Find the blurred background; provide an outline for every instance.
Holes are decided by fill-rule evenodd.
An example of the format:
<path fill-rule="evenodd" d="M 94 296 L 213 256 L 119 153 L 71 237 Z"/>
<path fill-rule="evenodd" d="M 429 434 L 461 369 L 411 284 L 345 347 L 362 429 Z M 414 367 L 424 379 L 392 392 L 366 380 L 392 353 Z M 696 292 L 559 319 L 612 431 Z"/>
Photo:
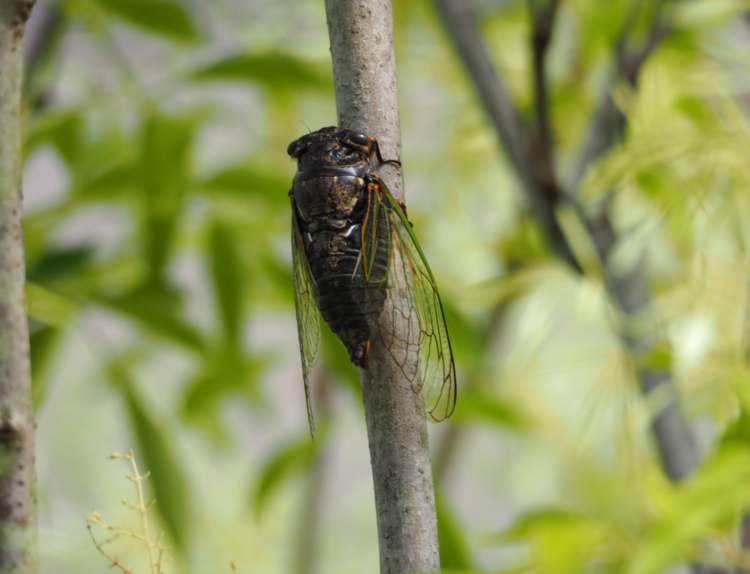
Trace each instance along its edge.
<path fill-rule="evenodd" d="M 323 358 L 313 376 L 314 405 L 321 433 L 314 445 L 308 435 L 292 290 L 289 189 L 295 169 L 285 147 L 304 132 L 337 123 L 323 2 L 301 0 L 38 0 L 26 36 L 24 211 L 37 440 L 40 546 L 43 573 L 98 573 L 108 566 L 89 540 L 85 517 L 96 509 L 110 523 L 134 528 L 139 519 L 119 501 L 135 497 L 127 463 L 106 457 L 133 448 L 155 506 L 150 517 L 172 546 L 166 572 L 215 573 L 279 573 L 376 574 L 378 550 L 369 455 L 357 375 L 342 345 L 325 328 Z M 750 563 L 741 546 L 740 525 L 750 502 L 750 417 L 747 321 L 750 253 L 750 23 L 747 0 L 697 0 L 668 3 L 669 34 L 644 58 L 637 84 L 613 83 L 613 102 L 628 121 L 624 136 L 585 169 L 578 198 L 584 209 L 606 202 L 616 240 L 604 263 L 571 210 L 562 209 L 558 217 L 584 272 L 578 273 L 554 254 L 533 216 L 513 168 L 430 1 L 395 2 L 394 15 L 406 196 L 410 216 L 442 292 L 458 370 L 458 404 L 451 420 L 429 427 L 438 496 L 441 554 L 446 572 L 662 572 L 696 560 L 732 568 Z M 560 172 L 575 164 L 631 18 L 650 18 L 659 2 L 564 0 L 559 7 L 547 59 L 550 121 Z M 524 118 L 534 117 L 531 41 L 534 1 L 481 0 L 475 10 L 488 51 Z M 648 363 L 670 373 L 675 389 L 643 397 L 606 276 L 622 277 L 643 268 L 650 300 Z M 679 485 L 666 476 L 649 425 L 675 393 L 701 463 Z M 111 550 L 125 563 L 147 572 L 139 546 L 126 540 Z"/>

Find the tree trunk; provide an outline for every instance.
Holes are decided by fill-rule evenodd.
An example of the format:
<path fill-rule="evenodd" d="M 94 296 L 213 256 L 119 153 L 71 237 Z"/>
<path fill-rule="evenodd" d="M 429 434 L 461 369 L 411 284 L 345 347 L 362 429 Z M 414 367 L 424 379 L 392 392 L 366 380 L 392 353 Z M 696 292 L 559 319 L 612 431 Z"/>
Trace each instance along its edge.
<path fill-rule="evenodd" d="M 0 0 L 0 496 L 0 573 L 36 573 L 35 522 L 34 428 L 31 394 L 28 327 L 24 290 L 25 269 L 21 220 L 21 69 L 24 26 L 33 5 L 33 0 Z"/>
<path fill-rule="evenodd" d="M 424 406 L 420 398 L 386 349 L 373 336 L 369 369 L 359 369 L 366 417 L 374 484 L 379 540 L 381 574 L 434 573 L 440 570 L 434 492 Z M 378 139 L 384 159 L 400 159 L 400 129 L 396 83 L 391 0 L 325 0 L 330 38 L 339 126 L 356 129 Z M 402 172 L 395 164 L 389 164 L 376 169 L 397 199 L 404 199 Z"/>

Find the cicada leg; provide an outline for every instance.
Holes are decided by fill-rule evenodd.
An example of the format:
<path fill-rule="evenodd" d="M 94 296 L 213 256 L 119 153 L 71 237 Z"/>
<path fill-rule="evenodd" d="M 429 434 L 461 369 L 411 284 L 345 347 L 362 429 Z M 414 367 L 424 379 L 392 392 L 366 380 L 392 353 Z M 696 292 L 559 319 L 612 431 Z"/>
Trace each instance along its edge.
<path fill-rule="evenodd" d="M 347 348 L 352 362 L 357 366 L 366 369 L 369 367 L 370 340 L 369 339 L 363 343 L 365 344 Z"/>
<path fill-rule="evenodd" d="M 402 210 L 408 221 L 408 215 L 406 206 L 404 201 L 400 200 L 401 199 L 396 199 L 396 202 L 398 205 Z M 413 227 L 413 222 L 409 221 L 410 226 Z"/>

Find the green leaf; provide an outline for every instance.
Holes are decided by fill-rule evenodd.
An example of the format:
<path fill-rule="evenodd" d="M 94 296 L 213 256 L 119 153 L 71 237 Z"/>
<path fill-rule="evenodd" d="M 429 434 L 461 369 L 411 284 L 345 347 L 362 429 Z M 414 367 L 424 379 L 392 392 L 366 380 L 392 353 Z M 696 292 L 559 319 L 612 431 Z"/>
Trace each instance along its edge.
<path fill-rule="evenodd" d="M 42 256 L 34 265 L 27 270 L 27 280 L 34 282 L 38 282 L 54 278 L 71 273 L 80 271 L 80 269 L 90 263 L 93 253 L 93 249 L 90 245 L 68 249 L 47 251 Z"/>
<path fill-rule="evenodd" d="M 258 399 L 256 383 L 258 376 L 265 367 L 265 361 L 247 357 L 241 350 L 222 349 L 216 354 L 207 356 L 197 375 L 186 386 L 180 409 L 180 415 L 185 422 L 198 426 L 215 441 L 220 443 L 227 440 L 219 408 L 223 399 L 233 395 L 241 395 L 253 400 Z"/>
<path fill-rule="evenodd" d="M 149 273 L 147 283 L 156 286 L 161 285 L 164 279 L 164 270 L 167 263 L 176 227 L 177 214 L 174 212 L 169 214 L 146 216 L 144 223 L 147 241 L 145 247 Z"/>
<path fill-rule="evenodd" d="M 120 161 L 108 166 L 91 177 L 80 189 L 81 194 L 88 199 L 110 199 L 127 194 L 132 194 L 133 190 L 138 188 L 140 182 L 138 166 L 127 160 L 125 161 Z"/>
<path fill-rule="evenodd" d="M 33 123 L 27 133 L 23 151 L 27 155 L 42 143 L 51 143 L 71 169 L 75 166 L 82 145 L 83 119 L 80 110 L 75 109 L 62 112 L 44 114 L 40 119 Z"/>
<path fill-rule="evenodd" d="M 341 341 L 331 330 L 327 323 L 321 319 L 321 339 L 322 343 L 321 354 L 326 370 L 337 382 L 341 383 L 352 392 L 356 400 L 361 404 L 362 398 L 360 384 L 356 367 L 352 364 L 347 352 Z M 303 386 L 302 380 L 300 380 L 300 392 L 302 392 Z M 294 359 L 299 360 L 299 355 Z"/>
<path fill-rule="evenodd" d="M 725 445 L 719 452 L 704 463 L 695 474 L 678 486 L 671 485 L 664 481 L 658 484 L 658 489 L 653 489 L 654 504 L 659 510 L 659 516 L 649 530 L 641 538 L 641 544 L 629 570 L 630 574 L 656 574 L 665 570 L 671 565 L 692 560 L 695 543 L 719 530 L 727 529 L 735 519 L 737 515 L 750 507 L 750 452 L 745 444 L 736 444 Z"/>
<path fill-rule="evenodd" d="M 178 316 L 179 295 L 158 286 L 149 285 L 136 290 L 125 296 L 115 299 L 101 299 L 101 301 L 118 311 L 124 313 L 137 320 L 140 324 L 154 333 L 189 349 L 202 352 L 206 347 L 201 336 L 197 331 Z"/>
<path fill-rule="evenodd" d="M 647 353 L 637 358 L 637 365 L 639 369 L 647 369 L 670 372 L 672 364 L 672 347 L 670 342 L 666 340 L 662 340 L 653 344 Z"/>
<path fill-rule="evenodd" d="M 142 30 L 175 41 L 186 43 L 195 42 L 200 36 L 187 10 L 178 2 L 163 0 L 97 0 L 100 5 L 113 14 Z"/>
<path fill-rule="evenodd" d="M 740 415 L 725 431 L 720 442 L 720 447 L 730 446 L 738 443 L 750 448 L 750 415 L 743 409 Z"/>
<path fill-rule="evenodd" d="M 32 380 L 32 397 L 34 409 L 38 409 L 42 403 L 48 386 L 50 370 L 63 338 L 65 331 L 48 325 L 35 331 L 30 337 L 30 353 Z"/>
<path fill-rule="evenodd" d="M 462 424 L 481 422 L 490 423 L 503 429 L 521 432 L 528 431 L 534 426 L 534 422 L 528 413 L 521 409 L 519 405 L 501 397 L 470 388 L 463 391 L 451 420 L 455 423 Z"/>
<path fill-rule="evenodd" d="M 157 502 L 156 506 L 175 545 L 184 550 L 188 542 L 190 519 L 189 503 L 190 499 L 188 485 L 173 446 L 173 440 L 162 426 L 158 418 L 149 410 L 140 396 L 126 366 L 116 361 L 110 366 L 110 374 L 118 389 L 123 393 L 131 425 L 138 444 L 137 452 L 142 453 L 145 462 L 144 475 L 146 470 L 151 472 L 148 482 L 153 486 L 154 495 Z"/>
<path fill-rule="evenodd" d="M 167 115 L 151 109 L 146 115 L 141 138 L 141 146 L 140 175 L 148 197 L 153 199 L 157 207 L 164 204 L 164 198 L 171 198 L 175 194 L 179 197 L 184 190 L 188 172 L 195 130 L 204 118 L 203 114 L 193 113 L 178 115 Z"/>
<path fill-rule="evenodd" d="M 241 328 L 243 316 L 242 295 L 243 278 L 242 273 L 242 264 L 235 235 L 226 227 L 217 222 L 211 231 L 210 238 L 210 255 L 211 271 L 227 343 L 234 348 L 238 348 L 240 340 Z"/>
<path fill-rule="evenodd" d="M 460 333 L 460 337 L 452 336 L 451 343 L 456 363 L 467 366 L 480 368 L 485 356 L 485 347 L 488 343 L 491 334 L 486 323 L 471 319 L 458 308 L 449 297 L 442 296 L 442 306 L 448 328 L 449 334 Z"/>
<path fill-rule="evenodd" d="M 512 541 L 526 541 L 532 544 L 537 563 L 541 572 L 552 574 L 576 574 L 586 571 L 586 565 L 594 558 L 603 539 L 603 531 L 602 526 L 584 516 L 561 509 L 549 508 L 529 512 L 518 518 L 512 527 L 504 533 L 501 538 Z"/>
<path fill-rule="evenodd" d="M 183 205 L 183 201 L 188 184 L 191 153 L 195 130 L 202 116 L 195 114 L 172 116 L 151 112 L 145 121 L 142 135 L 139 179 L 146 198 L 149 214 L 145 221 L 145 228 L 147 241 L 146 250 L 150 273 L 150 283 L 160 283 L 171 246 L 177 219 Z"/>
<path fill-rule="evenodd" d="M 441 568 L 462 571 L 469 569 L 472 561 L 468 543 L 460 525 L 447 502 L 440 489 L 436 487 L 435 492 L 435 498 L 438 529 L 438 538 Z"/>
<path fill-rule="evenodd" d="M 202 183 L 200 188 L 210 191 L 221 191 L 239 193 L 244 195 L 249 194 L 255 194 L 260 195 L 276 203 L 290 203 L 287 194 L 290 187 L 290 181 L 285 178 L 281 178 L 275 175 L 269 175 L 248 165 L 238 165 L 230 167 L 218 172 Z"/>
<path fill-rule="evenodd" d="M 44 288 L 34 283 L 26 282 L 25 289 L 29 316 L 47 325 L 62 327 L 66 325 L 79 311 L 79 305 L 69 299 Z"/>
<path fill-rule="evenodd" d="M 270 90 L 288 93 L 299 93 L 307 90 L 331 93 L 333 88 L 333 82 L 329 66 L 314 62 L 307 61 L 291 54 L 273 51 L 263 53 L 245 53 L 233 55 L 212 64 L 195 72 L 192 77 L 197 80 L 223 80 L 248 82 L 261 85 Z"/>
<path fill-rule="evenodd" d="M 322 444 L 324 437 L 322 431 L 318 435 L 318 443 L 314 443 L 306 432 L 301 437 L 278 449 L 264 465 L 260 472 L 253 496 L 253 506 L 256 516 L 260 518 L 272 497 L 286 481 L 307 471 L 312 463 L 316 449 L 316 444 Z"/>
<path fill-rule="evenodd" d="M 520 216 L 516 225 L 512 228 L 501 238 L 499 246 L 501 255 L 505 258 L 511 271 L 550 259 L 550 255 L 544 235 L 540 230 L 538 224 L 531 218 L 527 216 Z"/>

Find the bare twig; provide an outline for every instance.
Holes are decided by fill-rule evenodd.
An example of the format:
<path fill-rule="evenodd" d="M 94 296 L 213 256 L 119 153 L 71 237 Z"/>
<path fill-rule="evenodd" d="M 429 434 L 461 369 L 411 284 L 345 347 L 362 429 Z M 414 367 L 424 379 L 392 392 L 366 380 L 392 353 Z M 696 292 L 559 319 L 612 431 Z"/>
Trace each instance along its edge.
<path fill-rule="evenodd" d="M 34 4 L 33 0 L 2 0 L 0 4 L 0 572 L 28 573 L 36 572 L 35 523 L 34 427 L 29 358 L 29 335 L 24 290 L 24 252 L 21 225 L 22 196 L 21 187 L 21 120 L 22 54 L 25 25 Z"/>
<path fill-rule="evenodd" d="M 533 23 L 532 43 L 534 85 L 538 148 L 543 159 L 544 166 L 549 172 L 549 179 L 554 181 L 554 160 L 552 156 L 553 146 L 551 124 L 549 116 L 549 104 L 546 67 L 546 58 L 552 37 L 560 0 L 551 0 L 539 7 L 536 0 L 529 0 L 531 15 Z"/>
<path fill-rule="evenodd" d="M 581 268 L 556 218 L 556 206 L 566 199 L 550 175 L 539 169 L 543 155 L 538 149 L 516 106 L 494 66 L 483 42 L 469 0 L 434 0 L 435 5 L 477 92 L 523 186 L 524 194 L 530 205 L 551 249 L 574 269 L 581 273 Z"/>
<path fill-rule="evenodd" d="M 87 524 L 87 528 L 94 544 L 100 554 L 110 561 L 112 567 L 116 568 L 126 574 L 134 574 L 134 571 L 120 563 L 118 557 L 109 555 L 102 547 L 116 538 L 116 536 L 108 540 L 101 544 L 96 540 L 92 530 L 91 524 Z"/>
<path fill-rule="evenodd" d="M 372 466 L 378 527 L 381 574 L 431 573 L 440 571 L 431 465 L 424 409 L 420 396 L 413 392 L 411 384 L 378 337 L 372 337 L 370 367 L 359 371 L 362 388 Z M 384 157 L 400 159 L 400 131 L 396 82 L 391 0 L 326 0 L 326 11 L 330 37 L 339 125 L 354 128 L 378 139 Z M 403 199 L 404 193 L 401 171 L 395 164 L 389 164 L 379 171 L 396 198 Z M 401 296 L 394 292 L 389 297 Z"/>
<path fill-rule="evenodd" d="M 141 516 L 141 524 L 142 534 L 123 529 L 119 526 L 113 526 L 106 523 L 98 512 L 94 512 L 93 516 L 88 518 L 87 526 L 95 545 L 101 554 L 111 561 L 113 567 L 118 567 L 124 572 L 133 574 L 131 570 L 126 568 L 118 561 L 117 557 L 111 557 L 102 548 L 122 536 L 132 538 L 143 543 L 147 550 L 149 560 L 150 574 L 163 574 L 162 566 L 169 561 L 162 558 L 165 552 L 170 548 L 162 544 L 163 532 L 158 535 L 156 540 L 152 541 L 149 535 L 148 521 L 147 514 L 153 503 L 146 503 L 143 492 L 142 482 L 150 476 L 150 471 L 143 475 L 139 473 L 133 452 L 131 449 L 127 455 L 113 454 L 110 458 L 115 459 L 122 458 L 130 461 L 133 474 L 126 477 L 136 484 L 136 490 L 138 498 L 137 502 L 132 502 L 122 498 L 121 502 L 127 507 L 138 512 Z M 97 525 L 105 531 L 113 533 L 112 537 L 100 544 L 96 539 L 90 526 Z"/>

